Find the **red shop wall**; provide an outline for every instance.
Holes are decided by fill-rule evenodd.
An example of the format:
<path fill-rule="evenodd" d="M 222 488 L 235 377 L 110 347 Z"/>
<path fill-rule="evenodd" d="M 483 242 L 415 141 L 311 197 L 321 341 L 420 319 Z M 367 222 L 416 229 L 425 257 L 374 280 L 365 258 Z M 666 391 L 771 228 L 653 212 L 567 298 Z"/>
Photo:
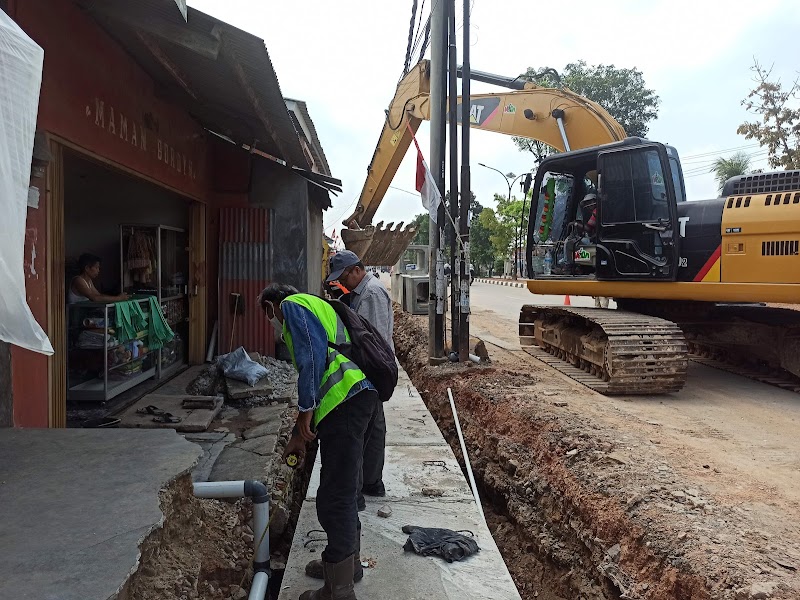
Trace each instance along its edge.
<path fill-rule="evenodd" d="M 46 50 L 37 127 L 66 140 L 78 147 L 206 203 L 211 195 L 211 175 L 208 170 L 208 141 L 203 128 L 182 109 L 157 98 L 155 83 L 117 43 L 69 0 L 27 0 L 16 4 L 12 14 L 22 29 Z M 12 355 L 15 425 L 23 427 L 48 427 L 48 400 L 47 357 L 15 348 Z M 41 181 L 42 198 L 39 209 L 29 209 L 26 228 L 25 263 L 27 298 L 35 317 L 47 331 L 48 271 L 45 267 L 49 194 Z M 51 269 L 63 269 L 65 265 L 53 264 Z M 209 247 L 209 254 L 216 253 L 216 247 Z"/>

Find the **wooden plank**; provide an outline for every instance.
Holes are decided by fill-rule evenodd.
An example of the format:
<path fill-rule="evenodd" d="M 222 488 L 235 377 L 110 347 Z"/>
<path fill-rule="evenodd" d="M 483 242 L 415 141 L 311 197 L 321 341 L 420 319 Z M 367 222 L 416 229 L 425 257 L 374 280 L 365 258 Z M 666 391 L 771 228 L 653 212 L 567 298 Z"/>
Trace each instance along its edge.
<path fill-rule="evenodd" d="M 46 263 L 48 294 L 48 335 L 55 353 L 48 359 L 48 425 L 52 428 L 66 428 L 67 364 L 67 344 L 65 283 L 64 208 L 64 171 L 63 158 L 64 148 L 59 142 L 51 139 L 50 144 L 52 160 L 48 167 L 48 178 L 46 198 L 47 222 L 47 240 Z"/>

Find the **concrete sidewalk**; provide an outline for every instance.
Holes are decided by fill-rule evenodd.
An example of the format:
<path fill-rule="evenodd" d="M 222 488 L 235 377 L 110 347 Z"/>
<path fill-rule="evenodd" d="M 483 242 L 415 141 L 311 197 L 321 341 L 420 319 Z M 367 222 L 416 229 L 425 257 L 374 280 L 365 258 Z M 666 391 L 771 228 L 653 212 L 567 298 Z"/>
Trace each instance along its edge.
<path fill-rule="evenodd" d="M 356 585 L 356 594 L 362 599 L 403 600 L 432 598 L 519 599 L 519 595 L 498 549 L 478 512 L 468 485 L 452 452 L 406 373 L 401 369 L 399 382 L 392 399 L 384 405 L 388 431 L 384 481 L 387 491 L 387 498 L 367 498 L 367 509 L 360 514 L 363 529 L 361 559 L 375 565 L 365 570 L 364 580 Z M 324 536 L 316 516 L 316 494 L 318 489 L 320 464 L 317 460 L 306 498 L 301 511 L 279 598 L 283 600 L 296 600 L 303 591 L 320 587 L 320 581 L 305 577 L 304 568 L 308 561 L 319 557 L 325 546 Z M 462 562 L 448 563 L 439 558 L 423 557 L 402 550 L 408 536 L 400 530 L 405 524 L 473 531 L 482 551 Z M 377 511 L 386 504 L 393 511 L 389 518 L 377 517 Z M 441 491 L 443 495 L 436 497 L 423 495 L 428 489 Z"/>
<path fill-rule="evenodd" d="M 201 452 L 199 447 L 186 441 L 172 430 L 80 429 L 1 429 L 0 434 L 0 500 L 3 510 L 0 522 L 0 599 L 112 600 L 139 565 L 141 542 L 162 523 L 163 517 L 159 502 L 159 493 L 167 484 L 191 470 Z"/>

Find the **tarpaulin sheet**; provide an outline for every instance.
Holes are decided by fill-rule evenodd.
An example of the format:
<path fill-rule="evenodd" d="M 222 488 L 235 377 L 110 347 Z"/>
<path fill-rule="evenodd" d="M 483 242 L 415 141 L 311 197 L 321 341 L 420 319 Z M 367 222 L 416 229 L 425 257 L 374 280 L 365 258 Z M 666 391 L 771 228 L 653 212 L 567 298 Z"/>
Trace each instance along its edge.
<path fill-rule="evenodd" d="M 44 54 L 43 50 L 20 29 L 18 25 L 0 9 L 0 219 L 2 223 L 0 239 L 0 339 L 33 351 L 52 355 L 53 349 L 48 337 L 34 318 L 27 303 L 23 262 L 28 190 L 30 181 L 31 165 Z"/>

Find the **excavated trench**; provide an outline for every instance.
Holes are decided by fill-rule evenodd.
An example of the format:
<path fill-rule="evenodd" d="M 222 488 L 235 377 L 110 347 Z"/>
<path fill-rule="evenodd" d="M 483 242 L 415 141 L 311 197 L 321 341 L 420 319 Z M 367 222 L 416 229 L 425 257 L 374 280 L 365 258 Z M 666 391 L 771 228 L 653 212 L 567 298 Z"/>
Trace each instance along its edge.
<path fill-rule="evenodd" d="M 688 571 L 647 541 L 645 528 L 633 521 L 613 489 L 604 490 L 591 484 L 591 474 L 581 476 L 569 468 L 569 458 L 579 452 L 602 454 L 611 450 L 612 444 L 586 436 L 582 439 L 571 439 L 560 427 L 556 418 L 525 406 L 513 390 L 529 390 L 535 376 L 507 370 L 467 365 L 428 366 L 426 332 L 417 319 L 396 310 L 395 343 L 397 354 L 459 460 L 463 462 L 447 395 L 448 386 L 453 390 L 474 472 L 479 485 L 489 526 L 523 598 L 540 600 L 673 599 L 710 599 L 704 580 Z"/>

